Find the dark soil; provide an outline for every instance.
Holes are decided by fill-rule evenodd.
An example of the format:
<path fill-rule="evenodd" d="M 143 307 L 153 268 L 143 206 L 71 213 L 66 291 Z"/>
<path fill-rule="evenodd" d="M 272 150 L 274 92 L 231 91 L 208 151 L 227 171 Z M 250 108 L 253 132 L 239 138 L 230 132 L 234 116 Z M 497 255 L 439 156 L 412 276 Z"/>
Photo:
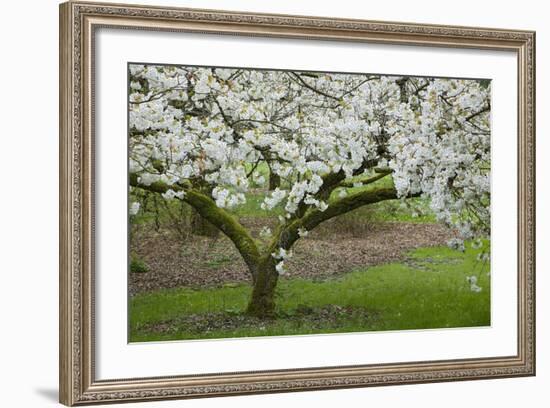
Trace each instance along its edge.
<path fill-rule="evenodd" d="M 333 225 L 328 232 L 326 228 L 313 231 L 305 238 L 299 240 L 294 248 L 294 257 L 285 263 L 288 273 L 284 276 L 320 280 L 338 276 L 353 270 L 383 263 L 402 261 L 406 259 L 406 252 L 414 248 L 443 245 L 453 236 L 453 232 L 438 224 L 406 223 L 391 223 L 387 222 L 368 226 L 358 233 L 356 228 Z M 221 234 L 216 239 L 191 235 L 186 239 L 179 239 L 174 233 L 164 230 L 156 231 L 150 226 L 140 226 L 132 231 L 131 252 L 145 262 L 149 271 L 142 273 L 130 273 L 129 280 L 130 294 L 184 286 L 191 287 L 217 286 L 224 284 L 250 282 L 250 276 L 243 261 L 231 241 Z M 253 233 L 256 238 L 261 227 L 271 222 L 253 218 L 246 220 L 241 220 Z"/>
<path fill-rule="evenodd" d="M 376 318 L 377 314 L 358 307 L 344 307 L 336 305 L 327 305 L 319 308 L 301 307 L 297 308 L 295 312 L 291 314 L 280 315 L 273 319 L 261 319 L 244 314 L 235 314 L 224 312 L 206 313 L 186 315 L 180 318 L 147 325 L 139 329 L 145 332 L 153 332 L 165 334 L 184 332 L 193 335 L 205 335 L 209 332 L 218 330 L 229 331 L 247 329 L 256 329 L 265 330 L 274 324 L 288 323 L 295 327 L 307 327 L 309 331 L 322 329 L 325 333 L 338 328 L 350 319 L 365 322 Z"/>

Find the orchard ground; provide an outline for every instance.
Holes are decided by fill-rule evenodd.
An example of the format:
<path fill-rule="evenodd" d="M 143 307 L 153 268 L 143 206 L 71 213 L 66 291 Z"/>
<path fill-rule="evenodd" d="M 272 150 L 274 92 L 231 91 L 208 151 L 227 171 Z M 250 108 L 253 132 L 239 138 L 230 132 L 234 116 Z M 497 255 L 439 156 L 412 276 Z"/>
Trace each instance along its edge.
<path fill-rule="evenodd" d="M 488 263 L 477 259 L 480 251 L 467 242 L 465 252 L 448 249 L 446 242 L 456 234 L 436 222 L 426 202 L 419 198 L 405 207 L 398 199 L 364 207 L 326 222 L 298 241 L 292 258 L 286 264 L 288 272 L 281 277 L 276 293 L 277 305 L 275 318 L 259 319 L 245 313 L 251 293 L 250 275 L 241 257 L 230 240 L 222 234 L 211 237 L 190 234 L 188 225 L 175 222 L 184 219 L 180 212 L 191 211 L 188 207 L 174 201 L 165 202 L 161 199 L 148 203 L 148 209 L 132 220 L 129 285 L 130 342 L 347 332 L 485 326 L 490 325 L 490 279 Z M 250 192 L 246 203 L 235 210 L 239 220 L 259 242 L 263 228 L 275 227 L 277 213 L 266 213 L 260 209 L 259 202 L 264 195 Z M 473 291 L 468 279 L 471 275 L 476 277 L 480 292 Z"/>

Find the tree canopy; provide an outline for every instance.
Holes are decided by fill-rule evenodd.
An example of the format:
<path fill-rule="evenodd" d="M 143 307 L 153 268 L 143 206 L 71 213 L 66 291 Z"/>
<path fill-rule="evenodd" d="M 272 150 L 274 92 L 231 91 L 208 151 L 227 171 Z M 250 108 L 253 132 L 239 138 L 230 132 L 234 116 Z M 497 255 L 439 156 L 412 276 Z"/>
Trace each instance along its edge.
<path fill-rule="evenodd" d="M 330 73 L 130 64 L 129 69 L 129 151 L 131 186 L 159 193 L 165 198 L 184 200 L 231 238 L 255 277 L 261 263 L 270 261 L 279 273 L 284 273 L 284 259 L 290 255 L 293 243 L 323 221 L 362 206 L 384 200 L 417 196 L 427 197 L 438 220 L 457 229 L 462 237 L 451 243 L 458 248 L 464 239 L 489 236 L 490 230 L 490 82 L 478 80 Z M 276 208 L 280 209 L 279 224 L 264 252 L 230 212 L 245 202 L 251 189 L 264 193 L 261 208 L 268 212 Z M 258 169 L 267 164 L 271 176 L 280 180 L 275 189 L 259 188 L 268 182 Z M 352 188 L 371 184 L 384 177 L 392 177 L 393 186 L 359 190 Z M 130 212 L 139 212 L 139 204 L 133 203 Z"/>

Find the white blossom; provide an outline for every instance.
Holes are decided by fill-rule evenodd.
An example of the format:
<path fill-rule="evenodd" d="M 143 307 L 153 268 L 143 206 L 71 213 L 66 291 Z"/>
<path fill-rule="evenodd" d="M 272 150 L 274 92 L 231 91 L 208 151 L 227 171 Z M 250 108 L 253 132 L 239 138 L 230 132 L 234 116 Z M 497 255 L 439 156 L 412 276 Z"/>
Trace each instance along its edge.
<path fill-rule="evenodd" d="M 471 244 L 472 248 L 475 249 L 479 249 L 483 247 L 483 243 L 481 239 L 475 239 Z"/>
<path fill-rule="evenodd" d="M 255 180 L 256 184 L 261 186 L 265 184 L 266 181 L 264 176 L 260 175 L 259 175 L 255 177 Z"/>
<path fill-rule="evenodd" d="M 259 237 L 266 239 L 266 238 L 270 238 L 272 236 L 272 232 L 270 228 L 266 226 L 264 226 L 260 231 L 259 235 L 261 236 Z"/>
<path fill-rule="evenodd" d="M 270 210 L 272 209 L 284 199 L 287 193 L 285 190 L 282 190 L 278 188 L 276 188 L 271 194 L 271 196 L 265 198 L 263 204 L 262 202 L 261 208 L 265 210 Z"/>
<path fill-rule="evenodd" d="M 464 241 L 458 238 L 451 238 L 447 243 L 447 244 L 449 247 L 449 248 L 463 252 L 465 251 L 464 242 Z"/>
<path fill-rule="evenodd" d="M 279 275 L 283 275 L 287 272 L 286 271 L 284 267 L 284 261 L 281 261 L 276 264 L 275 268 Z"/>
<path fill-rule="evenodd" d="M 279 248 L 278 251 L 271 254 L 273 258 L 277 259 L 281 259 L 285 260 L 291 258 L 292 256 L 292 251 L 288 251 L 283 248 Z"/>
<path fill-rule="evenodd" d="M 140 203 L 138 202 L 132 202 L 130 206 L 130 207 L 129 211 L 130 215 L 136 215 L 138 212 L 140 208 Z"/>
<path fill-rule="evenodd" d="M 185 192 L 183 191 L 175 191 L 171 189 L 168 189 L 166 192 L 162 193 L 163 198 L 167 199 L 168 200 L 175 198 L 183 199 L 184 195 L 185 197 Z"/>
<path fill-rule="evenodd" d="M 339 197 L 342 198 L 346 197 L 348 194 L 346 190 L 345 189 L 341 189 L 338 194 Z"/>
<path fill-rule="evenodd" d="M 474 292 L 478 293 L 482 291 L 482 289 L 481 287 L 477 285 L 477 277 L 475 276 L 469 276 L 465 278 L 470 285 L 470 289 L 473 293 Z"/>
<path fill-rule="evenodd" d="M 290 222 L 300 214 L 300 209 L 326 211 L 328 203 L 346 197 L 347 191 L 339 187 L 329 198 L 323 195 L 326 177 L 337 176 L 357 187 L 363 187 L 358 176 L 370 174 L 377 167 L 390 171 L 398 197 L 405 199 L 411 194 L 424 196 L 438 221 L 454 227 L 461 236 L 450 245 L 463 251 L 463 240 L 490 236 L 491 159 L 490 140 L 490 87 L 477 80 L 346 74 L 305 75 L 299 72 L 129 64 L 129 129 L 129 166 L 138 183 L 146 187 L 160 181 L 174 191 L 165 193 L 166 198 L 176 198 L 175 191 L 207 185 L 217 206 L 229 210 L 245 203 L 252 186 L 261 186 L 263 195 L 259 205 L 266 211 L 281 210 L 280 223 Z M 278 188 L 270 192 L 263 190 L 266 180 L 257 167 L 260 163 L 283 180 Z"/>

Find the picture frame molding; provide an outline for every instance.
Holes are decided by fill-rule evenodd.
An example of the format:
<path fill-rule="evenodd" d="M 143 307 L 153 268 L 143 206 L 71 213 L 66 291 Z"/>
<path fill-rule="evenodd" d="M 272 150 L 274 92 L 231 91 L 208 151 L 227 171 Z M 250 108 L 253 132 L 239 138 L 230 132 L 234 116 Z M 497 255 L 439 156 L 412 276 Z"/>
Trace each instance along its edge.
<path fill-rule="evenodd" d="M 121 402 L 357 387 L 525 376 L 535 375 L 535 32 L 529 31 L 372 21 L 335 18 L 298 16 L 136 5 L 77 2 L 71 1 L 60 5 L 60 201 L 59 306 L 60 402 L 68 406 L 95 403 Z M 516 355 L 485 358 L 331 367 L 178 376 L 99 380 L 95 380 L 94 321 L 94 125 L 94 42 L 95 30 L 102 27 L 129 29 L 208 33 L 229 35 L 353 41 L 399 45 L 415 45 L 514 51 L 517 55 L 518 71 L 518 348 Z"/>

